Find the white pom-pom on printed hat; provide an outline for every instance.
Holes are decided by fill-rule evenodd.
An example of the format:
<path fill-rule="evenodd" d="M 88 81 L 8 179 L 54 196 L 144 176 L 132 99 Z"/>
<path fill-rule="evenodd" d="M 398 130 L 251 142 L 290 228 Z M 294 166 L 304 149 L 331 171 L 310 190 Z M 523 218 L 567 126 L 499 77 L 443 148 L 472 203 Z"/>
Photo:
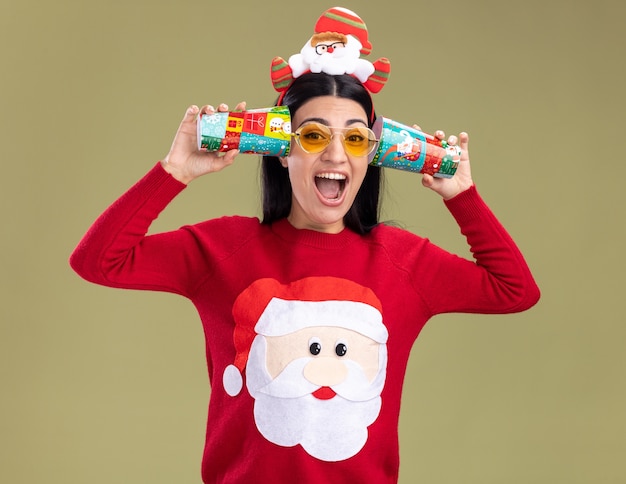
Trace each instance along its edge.
<path fill-rule="evenodd" d="M 256 281 L 237 298 L 233 307 L 233 315 L 235 320 L 234 339 L 236 353 L 233 364 L 227 366 L 223 375 L 223 383 L 226 393 L 232 396 L 238 395 L 243 387 L 243 377 L 251 345 L 256 335 L 269 336 L 282 336 L 308 327 L 342 327 L 362 334 L 381 344 L 387 343 L 388 333 L 383 321 L 381 303 L 371 290 L 349 280 L 331 277 L 308 277 L 284 286 L 274 279 L 261 279 Z"/>

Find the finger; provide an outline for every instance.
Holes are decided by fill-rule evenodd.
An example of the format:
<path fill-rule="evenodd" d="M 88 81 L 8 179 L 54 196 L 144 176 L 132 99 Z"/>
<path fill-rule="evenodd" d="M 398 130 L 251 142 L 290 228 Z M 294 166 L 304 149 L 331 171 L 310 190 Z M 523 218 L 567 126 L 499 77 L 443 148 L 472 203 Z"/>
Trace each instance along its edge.
<path fill-rule="evenodd" d="M 214 157 L 213 161 L 215 169 L 215 171 L 219 171 L 230 165 L 234 162 L 235 158 L 239 153 L 239 150 L 234 149 L 224 153 L 220 153 L 218 156 Z"/>
<path fill-rule="evenodd" d="M 422 130 L 420 126 L 416 124 L 415 125 L 414 123 L 413 128 L 421 132 Z"/>
<path fill-rule="evenodd" d="M 436 132 L 435 130 L 435 137 L 439 139 L 439 140 L 443 140 L 445 137 L 445 132 L 441 130 L 437 130 Z"/>
<path fill-rule="evenodd" d="M 196 115 L 198 114 L 199 110 L 198 106 L 194 105 L 190 105 L 187 109 L 183 118 L 181 122 L 181 127 L 187 124 L 188 123 L 195 122 Z"/>
<path fill-rule="evenodd" d="M 453 135 L 450 135 L 448 139 L 448 144 L 453 146 L 457 144 L 458 140 L 457 136 Z"/>
<path fill-rule="evenodd" d="M 195 117 L 199 111 L 199 108 L 195 105 L 190 105 L 186 110 L 182 122 L 189 121 L 189 120 L 195 118 Z"/>
<path fill-rule="evenodd" d="M 468 151 L 469 141 L 469 137 L 468 133 L 462 131 L 459 135 L 459 139 L 460 143 L 459 144 L 460 148 L 464 151 Z"/>
<path fill-rule="evenodd" d="M 423 174 L 422 177 L 422 185 L 427 188 L 431 188 L 434 182 L 434 177 L 431 175 L 427 174 Z"/>
<path fill-rule="evenodd" d="M 247 103 L 245 101 L 241 101 L 243 102 L 238 103 L 236 107 L 235 106 L 235 111 L 245 111 Z"/>
<path fill-rule="evenodd" d="M 215 108 L 211 105 L 204 105 L 200 110 L 200 114 L 212 114 L 215 112 Z"/>
<path fill-rule="evenodd" d="M 223 159 L 224 163 L 229 165 L 233 162 L 236 157 L 240 152 L 240 150 L 236 149 L 232 149 L 234 150 L 230 150 L 224 154 Z"/>
<path fill-rule="evenodd" d="M 218 112 L 228 112 L 229 108 L 227 104 L 223 103 L 221 103 L 218 107 Z"/>

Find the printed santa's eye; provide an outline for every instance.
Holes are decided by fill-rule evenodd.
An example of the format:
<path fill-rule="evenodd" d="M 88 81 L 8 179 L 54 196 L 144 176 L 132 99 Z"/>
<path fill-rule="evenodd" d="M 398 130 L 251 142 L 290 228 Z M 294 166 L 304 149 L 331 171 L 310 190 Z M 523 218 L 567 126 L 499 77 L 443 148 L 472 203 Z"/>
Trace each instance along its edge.
<path fill-rule="evenodd" d="M 340 341 L 336 344 L 335 348 L 335 352 L 337 356 L 342 357 L 346 355 L 348 350 L 347 344 L 344 342 Z"/>
<path fill-rule="evenodd" d="M 320 354 L 322 349 L 321 341 L 317 338 L 314 337 L 309 340 L 309 350 L 312 355 L 316 356 Z"/>

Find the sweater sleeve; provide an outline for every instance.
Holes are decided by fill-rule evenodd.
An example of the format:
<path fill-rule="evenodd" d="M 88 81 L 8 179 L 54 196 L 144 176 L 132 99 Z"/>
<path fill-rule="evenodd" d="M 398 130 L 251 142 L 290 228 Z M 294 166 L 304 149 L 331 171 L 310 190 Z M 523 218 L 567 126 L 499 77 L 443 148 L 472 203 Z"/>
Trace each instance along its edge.
<path fill-rule="evenodd" d="M 426 240 L 419 250 L 420 267 L 428 266 L 428 270 L 418 270 L 419 276 L 416 283 L 418 291 L 433 314 L 448 312 L 487 313 L 511 313 L 524 311 L 536 304 L 540 296 L 540 291 L 522 254 L 517 245 L 480 196 L 474 185 L 454 198 L 444 202 L 459 225 L 461 232 L 466 238 L 473 256 L 474 261 L 449 253 Z"/>
<path fill-rule="evenodd" d="M 192 236 L 185 229 L 154 235 L 146 235 L 151 224 L 161 212 L 186 186 L 169 175 L 159 163 L 100 215 L 89 229 L 70 256 L 70 266 L 82 277 L 91 282 L 111 287 L 165 291 L 188 295 L 191 283 L 189 271 L 193 268 L 189 253 L 193 246 Z"/>

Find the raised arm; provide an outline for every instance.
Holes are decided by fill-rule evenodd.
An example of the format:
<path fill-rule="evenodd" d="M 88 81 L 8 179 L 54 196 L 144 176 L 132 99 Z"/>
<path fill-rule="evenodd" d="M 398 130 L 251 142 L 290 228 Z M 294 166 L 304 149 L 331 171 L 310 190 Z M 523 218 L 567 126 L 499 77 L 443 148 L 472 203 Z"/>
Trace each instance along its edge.
<path fill-rule="evenodd" d="M 540 292 L 527 263 L 516 243 L 478 193 L 471 175 L 469 155 L 469 137 L 465 132 L 448 138 L 448 142 L 454 144 L 459 143 L 462 153 L 458 169 L 453 178 L 435 178 L 429 175 L 423 175 L 422 184 L 440 195 L 458 224 L 470 247 L 474 260 L 454 255 L 427 241 L 410 249 L 397 247 L 398 252 L 406 255 L 410 252 L 414 263 L 413 284 L 433 314 L 448 312 L 504 313 L 523 311 L 533 306 L 539 300 Z M 442 140 L 445 135 L 441 130 L 434 134 Z"/>
<path fill-rule="evenodd" d="M 191 232 L 183 229 L 165 233 L 147 236 L 150 225 L 177 194 L 181 192 L 191 180 L 207 173 L 218 171 L 231 164 L 237 154 L 236 149 L 223 154 L 205 152 L 198 149 L 197 144 L 196 118 L 199 114 L 212 112 L 213 108 L 206 106 L 201 109 L 194 106 L 187 109 L 167 156 L 145 176 L 105 210 L 91 226 L 70 257 L 70 265 L 82 277 L 91 282 L 114 287 L 160 290 L 184 294 L 188 293 L 192 271 L 197 270 L 193 261 L 195 246 Z M 220 105 L 219 111 L 228 111 L 228 106 Z M 241 103 L 237 108 L 242 109 L 245 105 Z"/>

